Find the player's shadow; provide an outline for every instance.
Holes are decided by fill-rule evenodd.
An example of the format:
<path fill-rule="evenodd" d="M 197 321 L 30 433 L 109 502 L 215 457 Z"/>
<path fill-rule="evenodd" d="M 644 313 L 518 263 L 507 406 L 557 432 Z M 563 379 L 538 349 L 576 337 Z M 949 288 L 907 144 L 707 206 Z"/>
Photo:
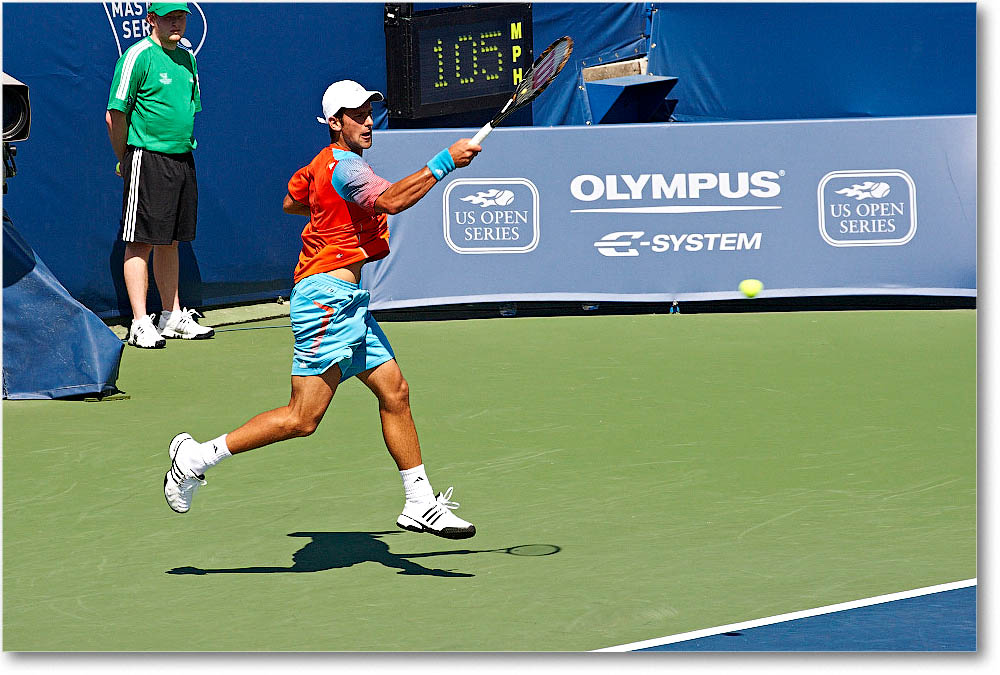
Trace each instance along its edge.
<path fill-rule="evenodd" d="M 478 553 L 470 550 L 456 550 L 406 555 L 392 554 L 387 543 L 380 539 L 385 536 L 403 534 L 396 531 L 382 532 L 294 532 L 287 536 L 310 538 L 310 542 L 293 554 L 291 567 L 260 566 L 220 569 L 205 569 L 187 566 L 170 569 L 167 574 L 191 574 L 196 575 L 246 573 L 288 573 L 317 572 L 348 567 L 365 562 L 377 562 L 387 567 L 399 569 L 399 574 L 447 577 L 473 577 L 473 574 L 424 567 L 410 560 L 411 557 L 428 557 L 436 555 L 448 555 Z"/>

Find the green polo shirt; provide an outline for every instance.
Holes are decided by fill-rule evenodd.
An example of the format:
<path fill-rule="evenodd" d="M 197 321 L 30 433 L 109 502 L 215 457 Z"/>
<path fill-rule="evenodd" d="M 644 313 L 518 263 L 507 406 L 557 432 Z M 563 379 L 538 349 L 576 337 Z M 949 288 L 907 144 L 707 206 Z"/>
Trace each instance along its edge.
<path fill-rule="evenodd" d="M 130 47 L 117 62 L 111 87 L 108 109 L 124 112 L 129 120 L 127 144 L 154 151 L 168 153 L 183 153 L 191 151 L 197 144 L 193 136 L 194 114 L 201 110 L 200 90 L 195 59 L 193 54 L 180 47 L 171 50 L 163 49 L 148 36 Z"/>

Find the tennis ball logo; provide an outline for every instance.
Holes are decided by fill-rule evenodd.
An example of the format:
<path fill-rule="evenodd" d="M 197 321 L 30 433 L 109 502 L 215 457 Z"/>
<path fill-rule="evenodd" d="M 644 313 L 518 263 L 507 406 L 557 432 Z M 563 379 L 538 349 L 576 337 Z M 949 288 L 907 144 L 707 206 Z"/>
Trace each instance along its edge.
<path fill-rule="evenodd" d="M 511 204 L 514 199 L 514 194 L 511 190 L 490 189 L 490 190 L 478 192 L 477 194 L 461 198 L 464 201 L 479 205 L 482 209 L 491 206 L 506 206 Z"/>
<path fill-rule="evenodd" d="M 871 190 L 871 195 L 876 198 L 880 198 L 885 197 L 889 193 L 890 189 L 889 185 L 884 182 L 878 182 Z"/>
<path fill-rule="evenodd" d="M 867 181 L 862 183 L 853 185 L 848 188 L 844 188 L 835 192 L 838 194 L 844 195 L 859 201 L 864 199 L 873 198 L 884 198 L 890 191 L 890 186 L 885 182 Z"/>
<path fill-rule="evenodd" d="M 513 192 L 509 190 L 503 190 L 496 196 L 495 200 L 496 204 L 500 206 L 506 206 L 512 203 L 514 198 Z"/>

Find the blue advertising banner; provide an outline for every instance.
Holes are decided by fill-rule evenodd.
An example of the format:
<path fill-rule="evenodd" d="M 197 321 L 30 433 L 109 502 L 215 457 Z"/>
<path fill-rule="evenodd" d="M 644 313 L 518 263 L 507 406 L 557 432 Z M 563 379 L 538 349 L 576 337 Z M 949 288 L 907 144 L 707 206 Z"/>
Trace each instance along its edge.
<path fill-rule="evenodd" d="M 453 172 L 417 205 L 390 219 L 392 254 L 365 271 L 375 310 L 439 304 L 517 300 L 671 301 L 738 298 L 738 282 L 751 277 L 764 281 L 763 297 L 869 294 L 976 295 L 976 116 L 943 117 L 747 123 L 628 125 L 497 130 L 484 143 L 484 152 L 467 168 Z M 365 157 L 382 176 L 394 181 L 418 169 L 436 152 L 467 132 L 443 131 L 381 131 Z"/>

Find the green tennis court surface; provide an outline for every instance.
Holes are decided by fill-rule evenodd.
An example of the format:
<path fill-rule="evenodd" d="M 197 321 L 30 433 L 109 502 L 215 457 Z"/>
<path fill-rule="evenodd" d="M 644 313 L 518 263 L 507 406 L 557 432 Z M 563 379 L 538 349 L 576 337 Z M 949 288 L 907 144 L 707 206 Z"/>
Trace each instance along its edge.
<path fill-rule="evenodd" d="M 383 324 L 411 386 L 412 404 L 431 481 L 438 491 L 454 484 L 460 515 L 477 524 L 477 537 L 459 543 L 395 529 L 402 498 L 400 478 L 383 445 L 374 398 L 357 380 L 343 385 L 317 434 L 231 458 L 210 473 L 189 514 L 173 514 L 160 491 L 170 437 L 185 429 L 201 441 L 225 433 L 258 412 L 287 402 L 291 341 L 289 328 L 223 332 L 207 343 L 171 341 L 163 351 L 125 350 L 119 385 L 131 398 L 104 402 L 3 402 L 4 650 L 588 650 L 976 577 L 976 314 L 972 310 L 563 317 Z M 535 544 L 559 548 L 549 556 L 515 556 L 493 550 Z"/>

